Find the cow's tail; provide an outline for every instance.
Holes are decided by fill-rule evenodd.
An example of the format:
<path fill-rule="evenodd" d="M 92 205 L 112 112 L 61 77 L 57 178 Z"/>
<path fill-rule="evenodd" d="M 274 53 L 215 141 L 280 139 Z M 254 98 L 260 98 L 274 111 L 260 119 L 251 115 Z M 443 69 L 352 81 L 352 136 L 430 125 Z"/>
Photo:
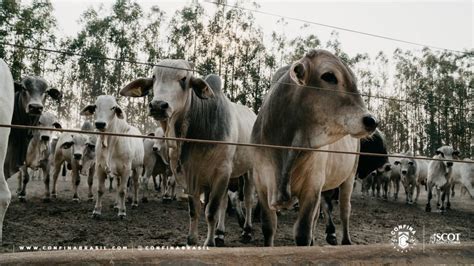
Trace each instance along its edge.
<path fill-rule="evenodd" d="M 64 163 L 62 166 L 62 176 L 65 177 L 66 175 L 66 166 Z"/>

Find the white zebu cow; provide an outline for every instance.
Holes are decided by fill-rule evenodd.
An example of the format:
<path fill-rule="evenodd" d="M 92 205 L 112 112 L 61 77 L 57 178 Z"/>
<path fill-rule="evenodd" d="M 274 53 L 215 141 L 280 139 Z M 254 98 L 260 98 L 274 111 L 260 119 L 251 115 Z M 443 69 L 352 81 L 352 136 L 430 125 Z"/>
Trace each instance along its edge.
<path fill-rule="evenodd" d="M 398 201 L 398 195 L 400 187 L 401 174 L 400 167 L 400 158 L 393 157 L 389 157 L 389 161 L 391 165 L 390 177 L 390 181 L 392 185 L 393 191 L 393 197 L 394 201 Z M 400 154 L 394 154 L 397 155 L 402 155 Z"/>
<path fill-rule="evenodd" d="M 95 163 L 96 155 L 95 150 L 97 139 L 97 135 L 90 134 L 92 135 L 87 135 L 87 138 L 83 152 L 82 159 L 82 165 L 80 173 L 83 175 L 87 176 L 88 188 L 88 200 L 91 201 L 93 200 L 92 186 L 95 173 Z M 94 127 L 90 122 L 87 121 L 82 124 L 81 130 L 86 131 L 93 131 Z"/>
<path fill-rule="evenodd" d="M 82 168 L 82 159 L 88 137 L 87 135 L 83 134 L 65 132 L 60 134 L 54 155 L 53 174 L 53 184 L 51 196 L 56 199 L 57 195 L 57 180 L 64 163 L 71 172 L 73 191 L 73 201 L 78 202 L 79 200 L 78 191 L 78 187 L 80 183 L 80 172 Z M 50 195 L 49 191 L 49 187 L 47 187 L 45 198 L 45 200 L 49 200 Z M 92 198 L 92 194 L 88 194 L 89 199 Z"/>
<path fill-rule="evenodd" d="M 154 97 L 149 106 L 150 113 L 155 119 L 166 123 L 165 132 L 167 137 L 183 137 L 195 139 L 214 140 L 248 143 L 250 139 L 251 130 L 256 117 L 254 113 L 246 107 L 231 102 L 223 93 L 220 77 L 213 75 L 208 75 L 205 80 L 193 76 L 192 72 L 186 70 L 192 68 L 190 63 L 184 60 L 166 60 L 159 62 L 160 67 L 154 69 L 153 77 L 135 80 L 122 89 L 121 95 L 137 97 L 146 96 L 152 88 Z M 229 178 L 233 177 L 237 178 L 251 170 L 253 161 L 253 154 L 249 148 L 224 145 L 214 145 L 198 143 L 180 142 L 169 141 L 171 169 L 179 184 L 184 187 L 188 197 L 190 217 L 190 227 L 187 243 L 194 246 L 197 242 L 198 224 L 201 209 L 200 196 L 202 192 L 209 194 L 205 212 L 208 228 L 208 233 L 204 245 L 211 246 L 223 244 L 225 227 L 224 223 L 227 189 Z M 251 197 L 252 185 L 249 180 L 245 186 L 247 188 L 246 199 L 247 214 L 244 235 L 251 232 Z"/>
<path fill-rule="evenodd" d="M 427 191 L 427 183 L 428 169 L 429 161 L 427 160 L 420 159 L 416 159 L 417 168 L 416 175 L 417 180 L 416 189 L 417 189 L 416 193 L 415 204 L 419 198 L 419 194 L 422 186 L 426 189 L 424 190 Z"/>
<path fill-rule="evenodd" d="M 14 100 L 14 85 L 12 76 L 8 67 L 4 61 L 0 58 L 0 124 L 10 124 L 12 120 Z M 8 207 L 11 199 L 11 193 L 9 189 L 3 169 L 7 150 L 10 128 L 0 128 L 0 199 L 0 244 L 2 240 L 3 221 Z"/>
<path fill-rule="evenodd" d="M 472 198 L 474 198 L 474 190 L 473 186 L 474 180 L 474 164 L 473 160 L 467 158 L 463 160 L 471 163 L 462 163 L 456 162 L 454 163 L 452 172 L 453 186 L 454 188 L 454 184 L 460 184 L 461 186 L 461 191 L 467 191 L 471 197 Z"/>
<path fill-rule="evenodd" d="M 138 207 L 138 195 L 139 177 L 142 173 L 143 169 L 144 150 L 142 140 L 135 138 L 112 136 L 102 135 L 97 138 L 96 153 L 96 174 L 98 178 L 98 195 L 93 213 L 93 217 L 99 217 L 102 212 L 102 198 L 105 188 L 105 180 L 109 174 L 117 179 L 117 200 L 118 214 L 119 218 L 125 218 L 126 214 L 125 199 L 126 195 L 127 181 L 131 176 L 133 184 L 133 193 L 132 208 Z M 89 105 L 81 111 L 81 115 L 89 116 L 95 114 L 95 126 L 99 131 L 104 132 L 141 135 L 140 131 L 127 123 L 124 112 L 118 104 L 113 96 L 106 95 L 102 95 L 97 98 L 95 104 Z"/>
<path fill-rule="evenodd" d="M 30 178 L 28 169 L 36 170 L 41 169 L 44 179 L 46 191 L 49 191 L 50 177 L 50 164 L 53 163 L 49 161 L 51 152 L 50 141 L 52 138 L 52 131 L 46 130 L 33 130 L 33 136 L 28 145 L 25 163 L 20 168 L 20 173 L 18 176 L 18 196 L 21 201 L 25 200 L 27 184 Z M 39 119 L 38 126 L 54 128 L 61 128 L 59 121 L 54 114 L 47 112 L 43 112 Z M 49 198 L 45 198 L 46 202 Z"/>
<path fill-rule="evenodd" d="M 253 129 L 252 136 L 252 143 L 307 147 L 329 150 L 358 152 L 360 145 L 359 140 L 353 137 L 362 138 L 367 136 L 376 129 L 377 122 L 368 112 L 357 89 L 356 80 L 350 69 L 338 58 L 327 51 L 319 50 L 312 50 L 290 67 L 283 68 L 285 73 L 271 89 L 265 99 Z M 317 218 L 321 192 L 339 187 L 340 191 L 341 218 L 343 226 L 343 235 L 342 244 L 351 244 L 348 226 L 351 206 L 350 201 L 358 159 L 355 155 L 318 152 L 301 152 L 293 150 L 255 148 L 254 179 L 262 209 L 262 225 L 265 246 L 272 246 L 277 226 L 277 209 L 290 206 L 294 196 L 298 199 L 300 207 L 297 221 L 294 227 L 294 237 L 297 245 L 310 245 L 313 241 L 313 226 Z"/>
<path fill-rule="evenodd" d="M 427 185 L 428 189 L 428 201 L 425 208 L 426 212 L 431 212 L 431 207 L 430 202 L 432 198 L 432 194 L 433 186 L 436 190 L 437 194 L 437 207 L 443 212 L 451 207 L 450 200 L 450 189 L 452 185 L 452 170 L 453 162 L 440 161 L 436 160 L 432 160 L 429 164 L 428 169 Z M 460 152 L 449 146 L 442 146 L 436 150 L 436 155 L 432 158 L 443 159 L 447 159 L 449 160 L 456 159 Z M 444 203 L 447 198 L 447 203 L 445 209 Z M 440 206 L 440 204 L 440 198 L 442 202 Z"/>
<path fill-rule="evenodd" d="M 162 194 L 162 202 L 170 202 L 174 196 L 174 184 L 170 184 L 170 180 L 172 175 L 169 166 L 168 153 L 165 141 L 160 139 L 152 140 L 154 139 L 144 139 L 143 142 L 145 156 L 144 159 L 144 172 L 140 179 L 140 184 L 141 184 L 143 193 L 142 202 L 147 202 L 149 193 L 148 185 L 150 177 L 154 178 L 158 177 L 158 182 L 161 182 Z M 159 126 L 154 133 L 148 135 L 162 137 L 164 136 L 164 130 Z"/>

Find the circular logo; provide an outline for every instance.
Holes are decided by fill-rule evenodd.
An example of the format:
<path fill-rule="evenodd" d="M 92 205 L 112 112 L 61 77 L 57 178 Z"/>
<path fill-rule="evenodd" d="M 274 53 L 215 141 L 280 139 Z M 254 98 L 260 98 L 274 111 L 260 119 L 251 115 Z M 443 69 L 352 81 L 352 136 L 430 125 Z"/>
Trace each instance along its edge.
<path fill-rule="evenodd" d="M 399 225 L 395 227 L 394 228 L 391 232 L 391 243 L 396 250 L 403 253 L 408 252 L 408 250 L 412 249 L 416 244 L 416 240 L 415 235 L 416 232 L 413 227 L 405 224 L 401 225 Z"/>

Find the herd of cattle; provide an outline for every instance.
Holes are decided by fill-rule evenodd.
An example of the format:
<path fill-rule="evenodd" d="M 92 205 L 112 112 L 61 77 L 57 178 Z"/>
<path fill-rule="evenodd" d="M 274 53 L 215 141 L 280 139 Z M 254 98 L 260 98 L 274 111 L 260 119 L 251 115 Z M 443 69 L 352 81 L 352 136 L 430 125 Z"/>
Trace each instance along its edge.
<path fill-rule="evenodd" d="M 426 211 L 431 211 L 430 201 L 435 187 L 438 197 L 438 207 L 443 211 L 450 208 L 449 195 L 455 183 L 459 183 L 473 196 L 474 164 L 391 157 L 359 156 L 351 153 L 310 152 L 292 149 L 281 149 L 175 141 L 159 139 L 143 139 L 118 136 L 63 132 L 53 138 L 53 131 L 15 128 L 0 128 L 0 203 L 0 242 L 3 220 L 12 196 L 5 179 L 18 175 L 18 199 L 24 201 L 31 170 L 41 170 L 44 180 L 46 202 L 57 196 L 56 183 L 61 172 L 70 171 L 75 202 L 79 200 L 78 189 L 82 175 L 87 177 L 89 201 L 94 199 L 92 188 L 94 180 L 99 182 L 92 217 L 101 217 L 106 178 L 116 181 L 116 208 L 120 218 L 126 217 L 126 195 L 131 196 L 131 208 L 138 207 L 140 193 L 142 202 L 146 202 L 149 195 L 148 183 L 151 176 L 156 187 L 161 187 L 164 201 L 168 201 L 175 197 L 177 183 L 181 186 L 189 204 L 190 223 L 187 244 L 197 245 L 199 216 L 203 207 L 208 228 L 204 246 L 222 245 L 224 240 L 228 187 L 239 179 L 239 197 L 237 205 L 242 201 L 245 209 L 242 237 L 248 241 L 252 236 L 252 210 L 257 194 L 265 246 L 273 246 L 277 223 L 277 210 L 299 204 L 298 216 L 294 229 L 294 237 L 297 245 L 311 245 L 313 241 L 313 227 L 323 209 L 328 215 L 327 240 L 330 244 L 337 244 L 331 214 L 333 198 L 338 194 L 343 232 L 342 244 L 351 244 L 349 229 L 350 201 L 356 175 L 363 180 L 362 189 L 365 194 L 371 189 L 387 199 L 393 183 L 393 196 L 397 200 L 400 181 L 405 189 L 407 204 L 416 203 L 422 185 L 429 191 Z M 354 74 L 339 58 L 324 50 L 311 50 L 294 64 L 280 68 L 273 76 L 272 85 L 257 115 L 245 106 L 232 102 L 223 94 L 220 76 L 210 75 L 203 79 L 193 75 L 192 64 L 184 60 L 164 60 L 154 69 L 152 77 L 136 79 L 120 90 L 121 96 L 142 97 L 153 91 L 153 99 L 148 106 L 149 115 L 159 122 L 153 136 L 316 148 L 327 151 L 388 153 L 382 133 L 376 129 L 378 122 L 368 111 L 358 91 Z M 0 124 L 39 126 L 46 128 L 61 128 L 60 121 L 52 113 L 43 111 L 45 96 L 60 100 L 62 95 L 41 77 L 26 77 L 20 82 L 14 82 L 6 62 L 0 61 Z M 127 123 L 124 110 L 113 96 L 103 95 L 81 110 L 81 115 L 94 117 L 93 122 L 85 122 L 81 130 L 125 134 L 142 134 L 137 128 Z M 459 153 L 449 145 L 438 148 L 435 159 L 458 159 Z M 54 182 L 50 194 L 50 174 Z M 418 192 L 413 200 L 415 187 Z"/>

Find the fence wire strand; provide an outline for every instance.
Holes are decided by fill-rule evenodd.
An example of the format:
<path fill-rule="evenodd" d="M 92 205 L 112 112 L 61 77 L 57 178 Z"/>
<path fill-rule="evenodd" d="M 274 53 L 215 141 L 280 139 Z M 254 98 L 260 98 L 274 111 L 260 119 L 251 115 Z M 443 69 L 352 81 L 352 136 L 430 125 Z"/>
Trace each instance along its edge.
<path fill-rule="evenodd" d="M 101 135 L 121 137 L 127 137 L 147 139 L 153 139 L 173 141 L 188 142 L 206 144 L 222 145 L 241 146 L 257 148 L 261 148 L 280 149 L 313 152 L 317 152 L 341 154 L 358 155 L 377 157 L 390 157 L 395 158 L 416 159 L 436 161 L 467 163 L 474 163 L 474 161 L 459 160 L 453 159 L 445 159 L 414 156 L 395 154 L 386 154 L 362 152 L 343 151 L 319 149 L 315 148 L 291 146 L 273 145 L 267 144 L 245 143 L 212 140 L 196 139 L 173 137 L 164 137 L 145 135 L 129 134 L 109 132 L 87 131 L 72 129 L 55 128 L 36 126 L 2 124 L 1 124 L 0 123 L 0 128 L 10 128 L 25 129 L 42 130 L 73 133 L 84 134 Z"/>
<path fill-rule="evenodd" d="M 127 63 L 131 64 L 144 65 L 155 67 L 160 67 L 172 69 L 188 71 L 202 75 L 205 74 L 193 69 L 185 68 L 169 66 L 157 64 L 146 62 L 135 61 L 115 58 L 94 56 L 71 52 L 58 50 L 49 48 L 45 48 L 22 45 L 5 42 L 0 42 L 0 45 L 5 45 L 9 46 L 42 51 L 51 53 L 55 53 L 62 54 L 70 56 L 76 56 L 86 58 L 91 58 L 99 60 L 103 60 L 119 62 Z M 412 101 L 386 96 L 374 95 L 370 95 L 365 93 L 342 91 L 338 91 L 331 89 L 312 86 L 299 85 L 297 86 L 332 92 L 333 93 L 339 93 L 355 95 L 359 95 L 363 97 L 379 99 L 391 101 L 401 102 L 411 104 L 417 106 L 422 106 L 439 107 L 458 110 L 463 111 L 470 112 L 474 111 L 474 109 L 465 108 L 446 105 L 431 104 L 427 103 Z M 294 85 L 294 84 L 277 81 L 275 82 L 271 82 L 270 84 Z M 440 101 L 440 100 L 436 98 L 434 99 Z"/>

